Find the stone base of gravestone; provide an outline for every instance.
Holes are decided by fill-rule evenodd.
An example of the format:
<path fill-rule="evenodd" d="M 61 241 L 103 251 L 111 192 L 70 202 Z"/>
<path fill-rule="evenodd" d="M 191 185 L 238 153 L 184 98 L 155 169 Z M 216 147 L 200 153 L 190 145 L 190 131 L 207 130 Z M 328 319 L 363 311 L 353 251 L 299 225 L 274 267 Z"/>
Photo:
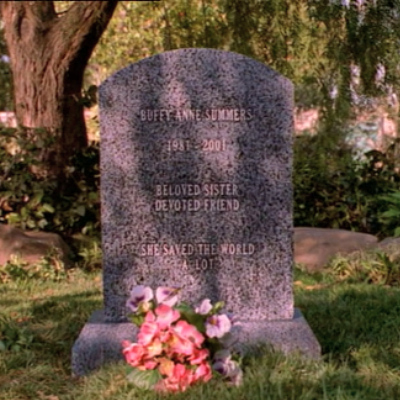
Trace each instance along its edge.
<path fill-rule="evenodd" d="M 238 331 L 234 333 L 238 341 L 233 348 L 243 354 L 250 352 L 254 347 L 265 344 L 270 345 L 275 349 L 287 354 L 298 352 L 305 357 L 313 359 L 317 359 L 321 357 L 321 348 L 319 343 L 307 322 L 302 315 L 299 309 L 295 309 L 293 319 L 287 320 L 243 321 L 245 320 L 239 320 Z"/>
<path fill-rule="evenodd" d="M 131 323 L 105 323 L 103 310 L 98 310 L 93 313 L 81 332 L 72 349 L 72 357 L 71 364 L 73 376 L 83 376 L 95 370 L 108 363 L 120 361 L 124 359 L 122 352 L 122 340 L 136 341 L 137 327 Z"/>
<path fill-rule="evenodd" d="M 233 348 L 243 354 L 250 352 L 256 346 L 266 344 L 287 354 L 298 352 L 307 358 L 318 359 L 321 354 L 321 348 L 311 329 L 299 310 L 295 309 L 294 317 L 290 320 L 247 321 L 241 320 L 235 335 L 237 341 Z M 132 323 L 104 323 L 104 311 L 95 311 L 81 332 L 72 350 L 72 371 L 75 376 L 83 376 L 97 369 L 107 363 L 123 360 L 121 341 L 126 340 L 135 341 L 137 329 Z"/>

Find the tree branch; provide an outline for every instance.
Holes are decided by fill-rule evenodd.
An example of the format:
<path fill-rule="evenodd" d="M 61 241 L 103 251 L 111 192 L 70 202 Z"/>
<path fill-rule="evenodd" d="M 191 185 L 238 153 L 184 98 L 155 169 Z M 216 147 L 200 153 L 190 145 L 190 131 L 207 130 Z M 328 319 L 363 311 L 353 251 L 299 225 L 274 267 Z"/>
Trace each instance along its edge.
<path fill-rule="evenodd" d="M 118 0 L 110 0 L 106 1 L 77 1 L 69 8 L 65 14 L 58 18 L 57 23 L 53 26 L 52 30 L 58 31 L 60 35 L 51 35 L 55 43 L 51 43 L 52 47 L 57 49 L 60 64 L 68 63 L 71 61 L 69 55 L 79 54 L 80 62 L 86 63 L 89 59 L 91 54 L 101 35 L 107 26 L 118 3 Z"/>

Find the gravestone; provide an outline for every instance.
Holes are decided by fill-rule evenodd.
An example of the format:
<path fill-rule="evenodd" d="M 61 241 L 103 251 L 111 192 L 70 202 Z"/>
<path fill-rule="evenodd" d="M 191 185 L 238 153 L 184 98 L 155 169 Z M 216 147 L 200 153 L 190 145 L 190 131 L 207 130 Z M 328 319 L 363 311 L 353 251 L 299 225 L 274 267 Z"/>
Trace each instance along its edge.
<path fill-rule="evenodd" d="M 109 360 L 121 357 L 121 340 L 133 340 L 135 332 L 131 324 L 126 322 L 126 301 L 131 288 L 141 284 L 155 288 L 159 286 L 181 287 L 181 299 L 195 305 L 205 298 L 225 301 L 227 310 L 234 313 L 241 321 L 238 347 L 267 342 L 285 351 L 299 350 L 312 356 L 319 356 L 319 346 L 308 325 L 293 305 L 292 280 L 293 253 L 292 248 L 292 189 L 291 178 L 293 90 L 292 83 L 261 63 L 239 54 L 209 49 L 184 49 L 163 53 L 131 65 L 108 78 L 100 87 L 102 233 L 103 249 L 104 311 L 96 313 L 84 328 L 73 349 L 73 369 L 75 374 L 82 375 Z"/>

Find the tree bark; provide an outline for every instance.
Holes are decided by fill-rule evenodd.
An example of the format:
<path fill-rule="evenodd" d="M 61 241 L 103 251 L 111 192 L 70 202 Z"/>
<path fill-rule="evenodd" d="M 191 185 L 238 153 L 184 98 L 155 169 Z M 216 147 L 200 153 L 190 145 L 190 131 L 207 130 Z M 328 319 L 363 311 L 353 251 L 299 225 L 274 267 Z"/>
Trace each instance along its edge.
<path fill-rule="evenodd" d="M 53 1 L 0 1 L 0 9 L 4 27 L 4 35 L 8 48 L 13 76 L 15 113 L 19 125 L 29 128 L 43 128 L 53 143 L 47 146 L 42 159 L 46 171 L 52 175 L 62 176 L 64 167 L 71 155 L 84 148 L 87 144 L 86 130 L 83 113 L 83 105 L 81 100 L 84 70 L 92 52 L 112 16 L 118 1 L 75 1 L 65 13 L 56 14 Z M 32 135 L 33 129 L 27 129 Z"/>

